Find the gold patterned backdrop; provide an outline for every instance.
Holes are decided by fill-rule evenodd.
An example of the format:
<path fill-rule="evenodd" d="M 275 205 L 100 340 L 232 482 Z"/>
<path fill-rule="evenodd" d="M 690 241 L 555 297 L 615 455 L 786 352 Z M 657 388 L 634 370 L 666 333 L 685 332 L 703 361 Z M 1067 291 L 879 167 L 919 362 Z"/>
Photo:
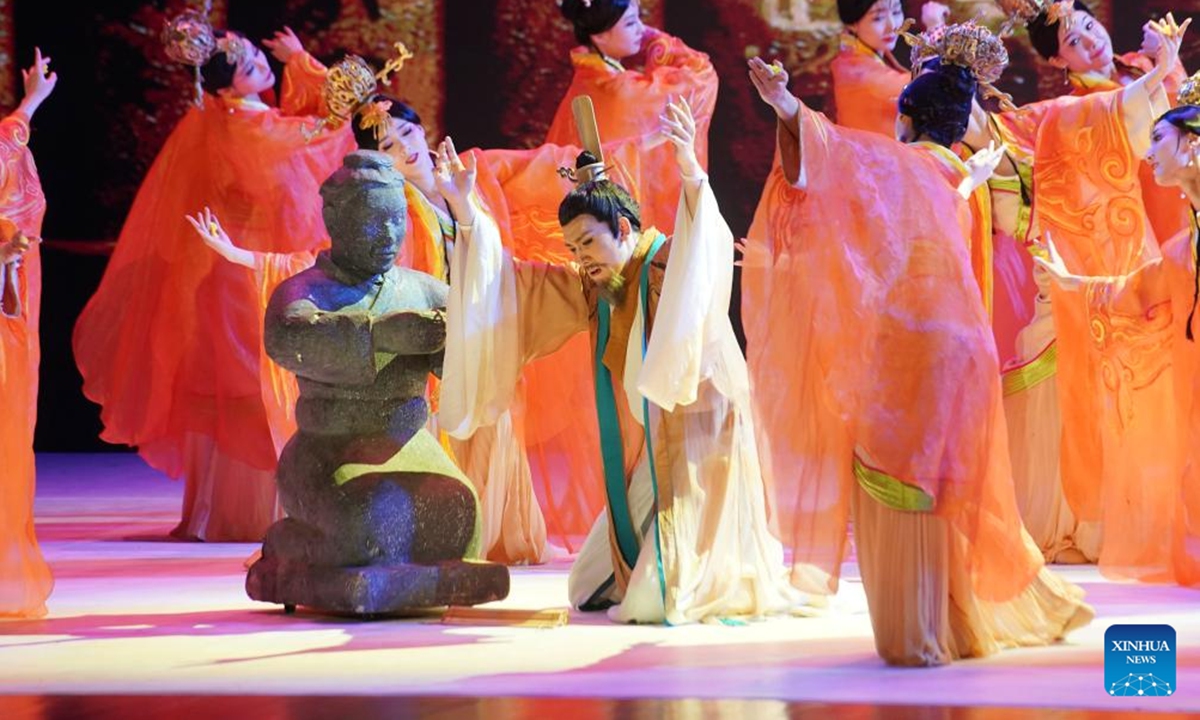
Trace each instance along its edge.
<path fill-rule="evenodd" d="M 60 78 L 57 91 L 38 113 L 31 142 L 49 203 L 44 232 L 52 240 L 45 254 L 42 409 L 58 421 L 39 425 L 37 445 L 40 450 L 102 450 L 95 407 L 83 400 L 70 349 L 70 327 L 103 273 L 108 242 L 115 238 L 140 183 L 164 141 L 189 105 L 191 74 L 165 58 L 156 38 L 164 20 L 187 5 L 184 0 L 106 0 L 102 3 L 0 2 L 0 106 L 12 108 L 20 98 L 20 68 L 29 64 L 36 45 L 52 57 Z M 572 35 L 552 0 L 214 0 L 214 20 L 258 40 L 289 24 L 313 54 L 328 62 L 351 50 L 379 63 L 397 39 L 418 52 L 391 90 L 417 107 L 434 140 L 449 131 L 462 147 L 522 147 L 539 143 L 570 80 Z M 747 229 L 773 153 L 773 120 L 746 80 L 745 59 L 752 52 L 783 60 L 794 78 L 794 90 L 817 108 L 823 104 L 828 87 L 828 62 L 837 47 L 836 0 L 643 0 L 647 20 L 710 54 L 723 83 L 710 135 L 710 162 L 714 185 L 730 225 L 739 235 Z M 1171 9 L 1190 15 L 1200 14 L 1200 0 L 1095 0 L 1096 13 L 1110 26 L 1117 51 L 1137 48 L 1144 19 Z M 1062 77 L 1035 58 L 1024 37 L 1009 43 L 1013 62 L 1002 84 L 1020 101 L 1056 91 Z M 991 6 L 984 0 L 951 2 L 957 18 L 971 17 Z M 1183 55 L 1188 68 L 1200 68 L 1200 30 L 1195 29 Z M 904 0 L 909 15 L 918 14 L 921 0 Z"/>
<path fill-rule="evenodd" d="M 380 64 L 398 39 L 416 51 L 416 57 L 393 82 L 392 92 L 410 102 L 421 113 L 433 140 L 450 130 L 463 145 L 526 147 L 539 143 L 570 79 L 573 35 L 553 0 L 215 0 L 213 20 L 261 39 L 286 24 L 294 28 L 313 55 L 331 62 L 350 50 Z M 0 0 L 0 105 L 11 108 L 19 98 L 19 67 L 38 43 L 52 55 L 63 79 L 56 97 L 39 118 L 37 135 L 43 138 L 66 131 L 91 166 L 86 181 L 76 172 L 80 151 L 68 154 L 47 148 L 38 154 L 50 199 L 66 198 L 76 210 L 71 215 L 49 214 L 47 231 L 60 237 L 113 238 L 140 180 L 170 131 L 187 108 L 190 75 L 164 58 L 156 36 L 164 20 L 189 4 L 183 0 L 109 2 L 82 13 L 81 22 L 63 26 L 60 6 Z M 723 83 L 711 140 L 714 177 L 724 182 L 733 226 L 744 229 L 771 156 L 770 117 L 755 99 L 745 76 L 744 59 L 752 53 L 782 60 L 792 74 L 794 90 L 813 106 L 822 107 L 828 90 L 828 64 L 839 43 L 835 0 L 644 0 L 645 19 L 711 54 Z M 1200 11 L 1200 0 L 1095 0 L 1092 6 L 1112 30 L 1117 51 L 1136 48 L 1144 19 L 1172 8 L 1186 15 Z M 1009 43 L 1014 61 L 1002 84 L 1020 102 L 1060 92 L 1063 77 L 1038 60 L 1020 34 Z M 955 19 L 981 17 L 996 24 L 998 17 L 990 0 L 952 0 Z M 1193 68 L 1200 61 L 1196 32 L 1184 58 Z M 918 15 L 922 0 L 905 0 L 907 14 Z"/>

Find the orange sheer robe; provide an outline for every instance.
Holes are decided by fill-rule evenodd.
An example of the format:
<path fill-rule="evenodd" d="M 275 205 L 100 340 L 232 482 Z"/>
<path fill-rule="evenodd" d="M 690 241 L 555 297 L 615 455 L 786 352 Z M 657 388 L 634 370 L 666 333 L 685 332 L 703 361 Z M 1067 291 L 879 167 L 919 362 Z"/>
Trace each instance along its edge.
<path fill-rule="evenodd" d="M 902 68 L 890 53 L 881 57 L 850 33 L 843 32 L 840 51 L 831 64 L 833 100 L 836 113 L 833 117 L 839 125 L 873 132 L 894 139 L 899 96 L 911 79 L 910 73 Z"/>
<path fill-rule="evenodd" d="M 770 175 L 749 236 L 744 264 L 743 315 L 761 455 L 775 491 L 774 518 L 793 549 L 793 582 L 805 591 L 826 595 L 836 591 L 852 507 L 859 560 L 880 655 L 894 664 L 927 665 L 991 653 L 1002 647 L 1047 643 L 1090 619 L 1080 590 L 1044 570 L 1042 557 L 1023 530 L 1013 494 L 995 344 L 970 263 L 970 212 L 927 149 L 902 145 L 867 132 L 837 128 L 802 106 L 797 124 L 779 125 L 779 158 Z M 856 157 L 855 182 L 846 183 L 840 158 Z"/>
<path fill-rule="evenodd" d="M 1031 251 L 1033 187 L 1033 166 L 1039 129 L 1043 119 L 1058 100 L 1030 104 L 1013 111 L 988 116 L 988 133 L 998 143 L 1005 143 L 1016 171 L 1013 175 L 993 175 L 988 184 L 991 190 L 993 226 L 993 329 L 999 354 L 1011 459 L 1018 506 L 1027 529 L 1048 561 L 1095 561 L 1099 551 L 1099 524 L 1078 522 L 1063 497 L 1059 467 L 1062 426 L 1056 376 L 1058 349 L 1051 305 L 1049 280 L 1043 272 L 1035 271 Z"/>
<path fill-rule="evenodd" d="M 1200 404 L 1200 352 L 1196 343 L 1186 338 L 1188 313 L 1192 309 L 1195 278 L 1197 232 L 1193 229 L 1179 234 L 1163 246 L 1163 255 L 1127 276 L 1091 279 L 1082 290 L 1087 302 L 1089 317 L 1102 326 L 1112 325 L 1114 317 L 1163 316 L 1169 326 L 1167 355 L 1172 366 L 1176 389 L 1172 410 L 1178 424 L 1180 442 L 1175 445 L 1174 452 L 1160 459 L 1170 465 L 1169 481 L 1145 491 L 1155 493 L 1154 506 L 1157 514 L 1153 519 L 1156 551 L 1168 550 L 1166 558 L 1154 557 L 1153 561 L 1169 579 L 1184 585 L 1200 585 Z M 1122 499 L 1134 506 L 1144 506 L 1145 500 L 1136 487 L 1122 486 L 1122 490 L 1137 493 Z"/>
<path fill-rule="evenodd" d="M 38 384 L 41 269 L 39 249 L 35 244 L 17 264 L 0 265 L 0 617 L 39 617 L 45 614 L 45 601 L 54 585 L 51 573 L 43 558 L 36 539 L 33 512 L 35 484 L 35 462 L 33 443 Z M 46 204 L 34 160 L 27 147 L 30 131 L 28 118 L 18 111 L 0 121 L 0 236 L 0 241 L 9 241 L 18 229 L 30 237 L 40 237 Z"/>
<path fill-rule="evenodd" d="M 279 514 L 273 477 L 278 452 L 261 394 L 261 316 L 253 271 L 221 260 L 201 243 L 183 216 L 211 206 L 233 238 L 250 250 L 284 253 L 310 249 L 323 236 L 318 188 L 354 144 L 349 132 L 324 133 L 307 143 L 302 130 L 314 123 L 316 88 L 322 81 L 323 67 L 299 52 L 285 68 L 282 109 L 206 96 L 203 109 L 192 108 L 169 137 L 139 190 L 98 290 L 83 311 L 75 329 L 74 348 L 87 396 L 101 405 L 105 441 L 133 445 L 150 465 L 173 477 L 185 476 L 183 518 L 175 534 L 209 540 L 258 540 Z"/>
<path fill-rule="evenodd" d="M 1175 450 L 1174 389 L 1168 348 L 1171 318 L 1165 296 L 1153 310 L 1134 315 L 1090 315 L 1080 298 L 1053 288 L 1051 294 L 1058 341 L 1058 378 L 1063 427 L 1061 470 L 1064 496 L 1079 520 L 1103 522 L 1104 541 L 1098 562 L 1103 572 L 1113 576 L 1153 581 L 1170 579 L 1170 542 L 1159 526 L 1172 500 L 1165 496 L 1174 484 L 1167 459 Z M 1052 238 L 1071 271 L 1083 275 L 1120 276 L 1159 256 L 1158 244 L 1144 199 L 1139 169 L 1155 112 L 1143 92 L 1125 98 L 1125 91 L 1116 90 L 1055 101 L 1040 126 L 1034 166 L 1035 224 Z M 1125 125 L 1136 118 L 1140 128 Z"/>
<path fill-rule="evenodd" d="M 547 507 L 556 527 L 561 526 L 560 515 L 568 510 L 559 505 L 572 496 L 572 488 L 561 482 L 557 488 L 544 485 L 536 496 L 525 445 L 524 428 L 525 408 L 518 402 L 495 424 L 480 428 L 468 439 L 447 439 L 457 464 L 476 487 L 482 514 L 482 552 L 486 559 L 507 564 L 546 562 L 549 558 L 546 521 L 541 507 Z M 457 226 L 450 216 L 430 202 L 419 189 L 410 184 L 405 187 L 408 204 L 408 230 L 399 263 L 450 282 L 450 260 Z M 534 150 L 520 153 L 523 159 L 540 168 L 544 174 L 541 187 L 550 191 L 531 198 L 514 198 L 516 207 L 544 211 L 548 205 L 556 206 L 562 194 L 557 186 L 555 171 L 564 158 Z M 478 184 L 501 210 L 507 213 L 509 201 L 489 159 L 494 152 L 470 151 L 475 155 L 479 172 Z M 431 408 L 437 409 L 438 382 L 431 385 Z M 585 494 L 582 501 L 585 507 L 595 508 L 595 501 L 589 503 Z M 510 231 L 502 234 L 508 242 Z M 591 508 L 580 515 L 590 514 Z"/>

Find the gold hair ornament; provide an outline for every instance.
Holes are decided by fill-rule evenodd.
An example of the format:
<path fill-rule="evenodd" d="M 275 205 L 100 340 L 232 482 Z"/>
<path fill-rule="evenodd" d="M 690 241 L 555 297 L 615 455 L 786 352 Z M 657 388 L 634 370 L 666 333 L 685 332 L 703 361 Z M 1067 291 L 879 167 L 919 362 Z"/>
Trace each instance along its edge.
<path fill-rule="evenodd" d="M 376 76 L 381 83 L 386 85 L 389 81 L 391 74 L 396 73 L 402 70 L 406 61 L 413 58 L 414 54 L 401 42 L 395 42 L 394 47 L 397 56 L 386 62 L 383 68 Z"/>
<path fill-rule="evenodd" d="M 211 10 L 211 2 L 205 2 L 203 10 L 187 10 L 171 18 L 165 25 L 161 34 L 161 39 L 167 56 L 172 60 L 192 67 L 194 72 L 195 104 L 203 108 L 203 89 L 201 69 L 216 53 L 223 52 L 230 64 L 240 67 L 248 57 L 247 45 L 241 36 L 230 33 L 218 39 L 208 17 Z"/>
<path fill-rule="evenodd" d="M 188 10 L 170 19 L 163 28 L 161 38 L 167 56 L 172 60 L 193 67 L 195 96 L 193 102 L 199 107 L 203 107 L 203 88 L 200 68 L 211 58 L 217 47 L 217 43 L 212 26 L 207 19 L 207 13 L 193 10 Z"/>
<path fill-rule="evenodd" d="M 360 128 L 372 130 L 375 141 L 381 143 L 386 136 L 390 128 L 390 116 L 389 111 L 392 106 L 392 102 L 376 100 L 367 104 L 361 111 Z"/>
<path fill-rule="evenodd" d="M 916 36 L 906 31 L 912 22 L 910 18 L 901 29 L 901 34 L 912 48 L 911 60 L 915 72 L 930 60 L 936 58 L 943 64 L 953 64 L 968 69 L 982 90 L 985 98 L 998 98 L 1003 109 L 1013 109 L 1011 97 L 994 86 L 1001 76 L 1009 61 L 1008 53 L 1002 41 L 985 27 L 973 21 L 942 26 Z"/>
<path fill-rule="evenodd" d="M 384 68 L 378 73 L 360 56 L 348 55 L 328 70 L 322 92 L 328 113 L 312 127 L 301 129 L 306 139 L 310 141 L 325 128 L 336 128 L 349 121 L 377 94 L 379 82 L 387 82 L 390 75 L 402 69 L 406 61 L 415 56 L 401 41 L 394 44 L 397 55 L 386 62 Z M 375 125 L 367 126 L 362 127 L 372 127 L 378 139 L 382 139 L 380 127 Z M 386 122 L 382 126 L 382 133 L 386 136 L 387 126 Z"/>
<path fill-rule="evenodd" d="M 248 56 L 247 46 L 243 38 L 235 34 L 227 33 L 224 37 L 217 40 L 217 50 L 225 54 L 228 62 L 236 67 L 240 67 L 244 63 Z"/>
<path fill-rule="evenodd" d="M 1178 104 L 1185 105 L 1200 106 L 1200 70 L 1183 82 L 1177 96 Z"/>
<path fill-rule="evenodd" d="M 1026 26 L 1044 13 L 1046 25 L 1053 25 L 1062 22 L 1065 28 L 1069 29 L 1073 17 L 1074 7 L 1072 0 L 996 0 L 997 5 L 1008 18 L 998 34 L 1002 37 L 1008 36 L 1016 26 Z"/>

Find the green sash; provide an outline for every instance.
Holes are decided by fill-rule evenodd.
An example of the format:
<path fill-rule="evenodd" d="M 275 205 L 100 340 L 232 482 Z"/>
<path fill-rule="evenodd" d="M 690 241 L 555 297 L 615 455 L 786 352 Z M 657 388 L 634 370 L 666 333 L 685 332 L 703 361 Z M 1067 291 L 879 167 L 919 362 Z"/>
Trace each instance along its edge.
<path fill-rule="evenodd" d="M 598 324 L 597 341 L 594 359 L 595 392 L 609 517 L 622 561 L 631 569 L 635 567 L 639 551 L 640 539 L 630 513 L 624 463 L 623 442 L 621 434 L 611 373 L 603 362 L 610 334 L 611 309 L 607 301 L 601 298 L 597 307 Z M 653 488 L 656 547 L 660 585 L 665 598 L 665 575 L 662 562 L 661 544 L 658 538 L 658 492 L 649 416 L 649 403 L 643 399 L 643 420 Z M 644 357 L 648 341 L 649 317 L 649 270 L 651 261 L 667 239 L 660 233 L 651 244 L 644 261 L 639 284 L 643 315 L 642 351 Z"/>

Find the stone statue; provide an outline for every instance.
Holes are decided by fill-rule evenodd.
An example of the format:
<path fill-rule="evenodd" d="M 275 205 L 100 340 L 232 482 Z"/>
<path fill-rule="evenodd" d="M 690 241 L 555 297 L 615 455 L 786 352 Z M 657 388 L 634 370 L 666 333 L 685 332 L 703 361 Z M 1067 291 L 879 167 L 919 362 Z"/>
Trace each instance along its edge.
<path fill-rule="evenodd" d="M 444 310 L 448 286 L 429 275 L 394 266 L 407 225 L 403 180 L 385 153 L 362 151 L 349 154 L 341 167 L 322 186 L 323 218 L 333 246 L 318 256 L 314 266 L 284 281 L 273 294 L 266 312 L 264 339 L 268 355 L 297 376 L 300 395 L 296 407 L 298 431 L 282 452 L 278 468 L 280 499 L 289 517 L 269 528 L 261 559 L 250 568 L 246 589 L 252 599 L 339 613 L 377 615 L 445 605 L 471 605 L 504 598 L 510 589 L 507 567 L 477 561 L 480 513 L 474 489 L 426 428 L 429 412 L 425 394 L 429 372 L 439 373 L 445 340 Z"/>

